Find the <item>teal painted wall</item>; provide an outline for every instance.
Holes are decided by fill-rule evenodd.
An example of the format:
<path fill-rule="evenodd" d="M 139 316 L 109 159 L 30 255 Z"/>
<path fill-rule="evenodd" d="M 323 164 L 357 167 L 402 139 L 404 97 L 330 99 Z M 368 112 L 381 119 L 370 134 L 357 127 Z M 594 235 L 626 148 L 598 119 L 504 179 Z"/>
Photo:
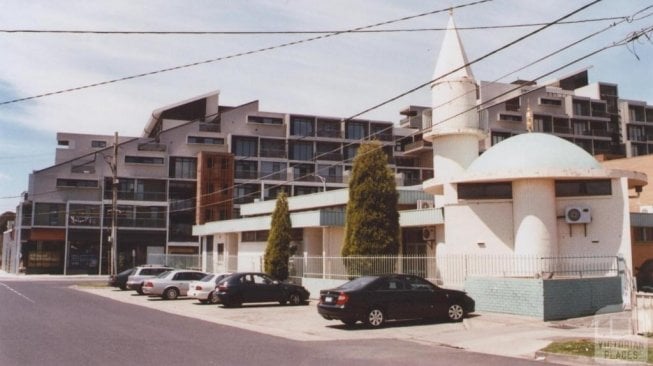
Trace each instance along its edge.
<path fill-rule="evenodd" d="M 535 317 L 546 321 L 592 315 L 601 310 L 609 309 L 613 311 L 621 309 L 622 300 L 621 281 L 620 277 L 603 277 L 598 278 L 556 279 L 547 280 L 528 278 L 468 278 L 465 283 L 465 289 L 476 302 L 476 311 L 482 311 L 504 313 Z"/>

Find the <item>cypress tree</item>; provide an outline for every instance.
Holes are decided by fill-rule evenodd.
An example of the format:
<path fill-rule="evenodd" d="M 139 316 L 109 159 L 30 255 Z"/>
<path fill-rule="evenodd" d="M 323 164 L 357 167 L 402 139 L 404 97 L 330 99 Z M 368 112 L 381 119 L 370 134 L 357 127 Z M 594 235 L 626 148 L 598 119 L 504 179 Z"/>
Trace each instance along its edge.
<path fill-rule="evenodd" d="M 393 172 L 388 166 L 387 155 L 383 152 L 381 143 L 376 141 L 362 143 L 354 159 L 349 184 L 349 199 L 346 210 L 345 242 L 341 251 L 342 257 L 353 256 L 394 256 L 398 254 L 399 246 L 399 214 L 397 210 L 398 196 Z M 367 274 L 360 272 L 371 271 L 369 264 L 357 262 L 355 271 L 350 270 L 353 265 L 347 265 L 351 261 L 345 261 L 348 268 L 351 275 Z"/>
<path fill-rule="evenodd" d="M 291 234 L 292 227 L 288 207 L 287 196 L 285 192 L 281 192 L 277 197 L 275 209 L 272 216 L 271 226 L 264 256 L 264 272 L 281 281 L 286 280 L 289 274 L 289 265 Z"/>

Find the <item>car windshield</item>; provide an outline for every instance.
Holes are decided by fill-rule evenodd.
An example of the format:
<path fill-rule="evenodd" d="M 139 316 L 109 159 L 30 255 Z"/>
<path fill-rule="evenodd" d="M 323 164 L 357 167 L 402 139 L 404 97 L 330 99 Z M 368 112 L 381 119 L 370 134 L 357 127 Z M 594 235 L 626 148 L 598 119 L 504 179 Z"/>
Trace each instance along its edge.
<path fill-rule="evenodd" d="M 377 279 L 379 277 L 373 276 L 363 276 L 350 281 L 338 287 L 337 289 L 342 290 L 356 290 L 362 288 L 366 286 Z"/>

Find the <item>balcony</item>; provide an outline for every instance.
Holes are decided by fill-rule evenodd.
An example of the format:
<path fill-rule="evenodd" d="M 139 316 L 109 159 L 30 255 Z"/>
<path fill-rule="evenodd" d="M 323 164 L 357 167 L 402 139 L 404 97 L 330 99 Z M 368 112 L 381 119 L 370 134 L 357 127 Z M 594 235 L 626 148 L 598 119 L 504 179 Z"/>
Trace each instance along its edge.
<path fill-rule="evenodd" d="M 419 153 L 428 150 L 432 150 L 432 143 L 423 140 L 419 140 L 405 145 L 404 144 L 403 151 L 406 154 L 410 154 Z"/>
<path fill-rule="evenodd" d="M 315 159 L 318 160 L 338 161 L 342 161 L 343 159 L 343 154 L 334 152 L 329 152 L 319 153 L 319 152 L 315 155 Z"/>
<path fill-rule="evenodd" d="M 286 150 L 284 149 L 268 149 L 262 148 L 260 152 L 260 157 L 275 158 L 286 158 Z"/>

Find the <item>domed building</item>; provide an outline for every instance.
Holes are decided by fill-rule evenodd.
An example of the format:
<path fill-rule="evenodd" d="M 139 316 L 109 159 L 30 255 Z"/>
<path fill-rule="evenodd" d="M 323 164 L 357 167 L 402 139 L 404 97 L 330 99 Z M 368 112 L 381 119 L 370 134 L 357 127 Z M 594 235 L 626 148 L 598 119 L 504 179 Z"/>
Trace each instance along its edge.
<path fill-rule="evenodd" d="M 605 169 L 594 157 L 573 143 L 553 135 L 541 133 L 525 133 L 508 138 L 479 154 L 479 141 L 485 138 L 485 132 L 480 128 L 476 96 L 477 87 L 452 18 L 450 19 L 436 66 L 432 88 L 432 106 L 430 126 L 425 126 L 424 140 L 433 143 L 434 177 L 422 183 L 424 191 L 433 195 L 435 207 L 441 209 L 442 223 L 436 225 L 431 254 L 437 258 L 436 275 L 444 285 L 454 282 L 462 265 L 466 268 L 465 289 L 472 294 L 481 310 L 504 311 L 553 319 L 593 313 L 603 306 L 628 303 L 630 285 L 627 278 L 632 270 L 632 264 L 628 199 L 629 189 L 639 190 L 648 183 L 646 175 L 640 172 Z M 477 279 L 469 268 L 486 266 L 488 258 L 495 258 L 494 269 L 499 276 L 491 277 L 485 269 Z M 586 299 L 577 304 L 568 304 L 573 294 L 585 294 Z M 516 309 L 505 303 L 506 299 L 513 302 L 516 296 L 524 299 Z M 603 261 L 613 261 L 614 265 L 604 265 Z M 464 258 L 452 264 L 451 258 Z"/>

